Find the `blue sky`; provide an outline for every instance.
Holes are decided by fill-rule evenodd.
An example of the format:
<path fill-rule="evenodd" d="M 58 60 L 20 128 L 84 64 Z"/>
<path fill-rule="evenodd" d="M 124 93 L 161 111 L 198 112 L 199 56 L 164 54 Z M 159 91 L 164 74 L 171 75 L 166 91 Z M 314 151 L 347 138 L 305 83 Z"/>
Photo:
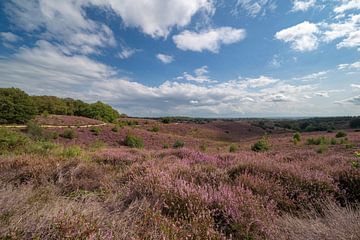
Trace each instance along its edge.
<path fill-rule="evenodd" d="M 4 0 L 0 4 L 0 87 L 18 87 L 31 94 L 78 98 L 90 102 L 101 100 L 110 104 L 121 112 L 134 116 L 157 116 L 176 115 L 206 117 L 280 117 L 360 115 L 360 0 L 338 0 L 334 1 L 318 0 L 160 0 L 65 0 L 61 1 L 45 0 Z"/>

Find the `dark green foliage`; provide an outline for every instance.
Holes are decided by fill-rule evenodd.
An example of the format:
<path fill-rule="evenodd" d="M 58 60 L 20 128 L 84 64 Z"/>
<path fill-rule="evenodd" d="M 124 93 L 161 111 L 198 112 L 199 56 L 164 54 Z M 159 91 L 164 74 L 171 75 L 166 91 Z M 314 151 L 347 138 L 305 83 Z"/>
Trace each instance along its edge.
<path fill-rule="evenodd" d="M 185 146 L 183 145 L 185 145 L 183 141 L 179 140 L 175 141 L 175 143 L 173 144 L 173 148 L 181 148 Z"/>
<path fill-rule="evenodd" d="M 164 149 L 168 149 L 169 147 L 169 145 L 168 144 L 164 144 L 163 147 Z"/>
<path fill-rule="evenodd" d="M 360 117 L 356 117 L 352 119 L 351 119 L 349 124 L 351 128 L 360 128 Z"/>
<path fill-rule="evenodd" d="M 70 114 L 70 110 L 68 107 L 66 103 L 63 99 L 53 96 L 33 96 L 32 98 L 36 106 L 39 113 L 41 114 L 45 113 L 49 114 L 68 115 L 72 115 Z"/>
<path fill-rule="evenodd" d="M 98 102 L 91 104 L 83 111 L 83 116 L 108 122 L 113 122 L 119 118 L 120 114 L 114 109 L 109 105 L 103 103 L 99 101 Z"/>
<path fill-rule="evenodd" d="M 0 88 L 0 123 L 6 124 L 17 123 L 26 123 L 36 115 L 37 111 L 35 106 L 30 96 L 25 93 L 19 89 L 15 88 Z"/>
<path fill-rule="evenodd" d="M 340 131 L 336 134 L 336 136 L 334 137 L 339 138 L 346 137 L 347 136 L 346 132 Z"/>
<path fill-rule="evenodd" d="M 237 151 L 238 149 L 238 148 L 235 144 L 231 144 L 233 145 L 230 145 L 229 150 L 229 152 L 233 153 Z"/>
<path fill-rule="evenodd" d="M 165 124 L 167 124 L 171 123 L 171 118 L 169 117 L 165 117 L 161 119 L 161 122 Z"/>
<path fill-rule="evenodd" d="M 337 144 L 337 140 L 335 138 L 331 138 L 331 143 L 330 141 L 331 145 L 336 145 Z"/>
<path fill-rule="evenodd" d="M 98 135 L 100 134 L 102 130 L 101 129 L 100 127 L 92 126 L 90 129 L 90 130 L 93 134 L 97 136 Z"/>
<path fill-rule="evenodd" d="M 263 138 L 254 144 L 251 148 L 251 150 L 257 152 L 261 152 L 266 151 L 270 149 L 270 146 L 267 139 L 265 138 L 267 137 L 263 137 Z"/>
<path fill-rule="evenodd" d="M 142 138 L 129 134 L 126 137 L 124 142 L 126 146 L 128 146 L 132 148 L 142 148 L 144 147 L 144 143 Z"/>
<path fill-rule="evenodd" d="M 61 134 L 60 135 L 61 137 L 69 139 L 74 139 L 76 136 L 76 132 L 72 129 L 68 128 L 70 129 L 63 130 L 65 131 Z"/>

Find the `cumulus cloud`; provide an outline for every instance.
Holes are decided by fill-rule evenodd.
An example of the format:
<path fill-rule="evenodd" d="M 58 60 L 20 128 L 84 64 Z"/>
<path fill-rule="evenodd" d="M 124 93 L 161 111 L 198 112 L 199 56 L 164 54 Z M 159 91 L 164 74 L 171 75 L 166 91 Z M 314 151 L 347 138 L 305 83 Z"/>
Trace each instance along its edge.
<path fill-rule="evenodd" d="M 291 44 L 292 49 L 302 52 L 315 50 L 318 46 L 318 44 L 319 40 L 317 35 L 320 33 L 318 26 L 315 24 L 314 24 L 307 21 L 304 22 L 286 29 L 284 29 L 280 31 L 275 34 L 275 38 Z"/>
<path fill-rule="evenodd" d="M 342 105 L 345 104 L 349 104 L 360 105 L 360 95 L 352 97 L 342 100 L 338 101 L 336 101 L 334 103 Z"/>
<path fill-rule="evenodd" d="M 255 17 L 259 15 L 264 15 L 268 12 L 272 12 L 276 10 L 277 6 L 275 2 L 276 1 L 268 0 L 237 0 L 234 10 L 231 12 L 235 15 L 239 15 L 243 12 L 247 15 L 251 17 Z"/>
<path fill-rule="evenodd" d="M 162 63 L 167 64 L 168 64 L 174 61 L 174 57 L 173 56 L 160 53 L 156 55 L 156 58 L 162 62 Z"/>
<path fill-rule="evenodd" d="M 185 51 L 188 50 L 192 51 L 201 52 L 206 50 L 217 54 L 222 44 L 226 45 L 231 44 L 238 42 L 242 40 L 246 37 L 246 31 L 243 29 L 237 29 L 229 27 L 223 27 L 217 28 L 209 29 L 198 32 L 194 32 L 186 30 L 177 35 L 174 36 L 173 39 L 174 42 L 178 48 Z"/>
<path fill-rule="evenodd" d="M 293 2 L 293 6 L 291 11 L 293 12 L 302 11 L 306 11 L 311 8 L 315 6 L 316 4 L 316 0 L 294 0 Z"/>
<path fill-rule="evenodd" d="M 179 114 L 195 116 L 232 116 L 240 114 L 274 114 L 274 104 L 283 104 L 286 100 L 286 104 L 276 110 L 276 114 L 287 113 L 299 114 L 295 110 L 305 95 L 310 95 L 317 87 L 309 85 L 294 85 L 288 84 L 284 81 L 264 76 L 219 82 L 214 81 L 208 85 L 199 85 L 197 81 L 203 77 L 202 81 L 212 80 L 208 77 L 209 71 L 208 67 L 204 66 L 194 70 L 193 79 L 185 75 L 189 81 L 184 82 L 174 81 L 167 81 L 157 86 L 150 87 L 126 77 L 121 77 L 115 69 L 99 62 L 93 60 L 86 56 L 74 55 L 68 56 L 57 46 L 46 41 L 38 41 L 35 48 L 21 48 L 18 53 L 10 57 L 0 59 L 0 87 L 19 87 L 33 94 L 53 94 L 58 96 L 78 98 L 89 101 L 103 100 L 117 108 L 121 111 L 134 116 L 150 116 L 173 115 Z M 253 90 L 259 87 L 259 91 Z"/>
<path fill-rule="evenodd" d="M 118 53 L 117 56 L 122 59 L 127 59 L 134 55 L 136 53 L 140 51 L 139 49 L 135 49 L 126 47 L 123 47 L 121 51 L 121 52 Z"/>
<path fill-rule="evenodd" d="M 359 91 L 360 89 L 360 84 L 351 84 L 350 87 L 355 91 Z"/>

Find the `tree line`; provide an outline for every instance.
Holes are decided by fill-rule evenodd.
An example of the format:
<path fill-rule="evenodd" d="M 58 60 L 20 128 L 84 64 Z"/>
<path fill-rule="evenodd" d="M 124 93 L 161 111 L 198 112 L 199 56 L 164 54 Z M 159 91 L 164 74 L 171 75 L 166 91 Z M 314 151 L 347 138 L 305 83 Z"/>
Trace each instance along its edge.
<path fill-rule="evenodd" d="M 118 111 L 114 109 L 109 105 L 99 101 L 91 104 L 79 100 L 68 98 L 61 98 L 53 96 L 31 96 L 20 89 L 16 88 L 0 88 L 0 124 L 11 124 L 15 123 L 17 124 L 26 123 L 37 115 L 42 114 L 51 114 L 66 115 L 81 116 L 108 122 L 112 122 L 121 116 Z"/>

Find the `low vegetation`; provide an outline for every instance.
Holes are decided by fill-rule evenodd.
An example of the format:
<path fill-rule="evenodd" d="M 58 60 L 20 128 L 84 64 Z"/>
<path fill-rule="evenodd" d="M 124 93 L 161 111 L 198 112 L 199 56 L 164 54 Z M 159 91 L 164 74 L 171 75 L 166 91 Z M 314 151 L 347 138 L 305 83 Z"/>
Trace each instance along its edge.
<path fill-rule="evenodd" d="M 142 140 L 140 137 L 129 134 L 125 137 L 125 141 L 124 142 L 126 146 L 133 148 L 143 148 L 144 146 L 143 138 Z"/>

